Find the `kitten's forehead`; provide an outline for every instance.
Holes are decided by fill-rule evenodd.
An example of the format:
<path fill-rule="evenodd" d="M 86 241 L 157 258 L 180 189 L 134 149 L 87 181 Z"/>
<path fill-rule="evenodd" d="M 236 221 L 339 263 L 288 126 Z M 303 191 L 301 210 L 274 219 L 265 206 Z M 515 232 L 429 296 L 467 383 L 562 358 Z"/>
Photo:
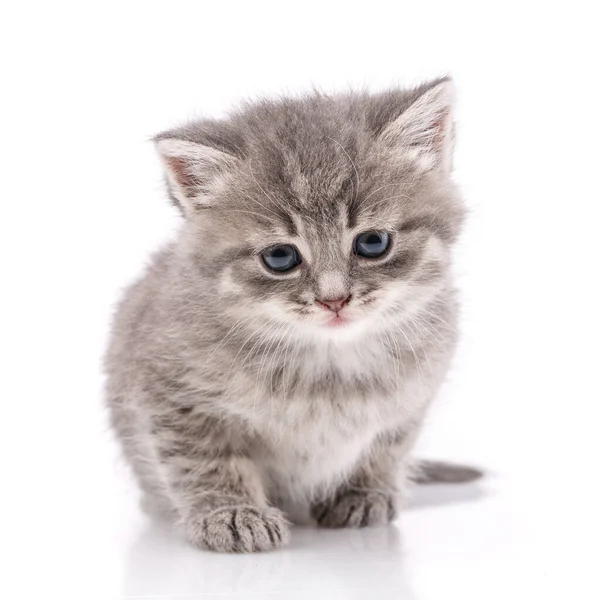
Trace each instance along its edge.
<path fill-rule="evenodd" d="M 319 219 L 337 219 L 340 205 L 356 193 L 359 182 L 355 165 L 358 158 L 354 149 L 353 157 L 339 144 L 323 133 L 316 132 L 308 139 L 304 138 L 301 143 L 294 139 L 285 139 L 276 144 L 269 144 L 264 138 L 252 148 L 248 163 L 251 178 L 257 186 L 275 196 L 276 202 L 286 205 L 300 214 Z"/>
<path fill-rule="evenodd" d="M 253 149 L 259 153 L 251 155 L 248 178 L 255 194 L 261 195 L 261 201 L 272 201 L 290 230 L 290 221 L 298 228 L 321 235 L 331 229 L 354 228 L 362 224 L 380 227 L 395 222 L 410 200 L 416 176 L 409 163 L 397 154 L 393 157 L 381 152 L 374 141 L 365 134 L 361 140 L 361 130 L 337 132 L 339 140 L 319 131 L 314 131 L 308 140 L 305 136 L 300 144 L 294 139 L 265 147 L 261 145 Z"/>
<path fill-rule="evenodd" d="M 453 221 L 454 206 L 446 198 L 452 196 L 445 181 L 445 170 L 432 175 L 430 179 L 442 181 L 441 185 L 429 182 L 431 170 L 415 160 L 422 121 L 410 122 L 412 129 L 403 122 L 391 131 L 389 126 L 424 90 L 379 95 L 353 94 L 329 97 L 318 94 L 304 98 L 260 102 L 246 107 L 226 121 L 199 124 L 199 133 L 186 131 L 186 135 L 195 141 L 206 140 L 222 149 L 230 158 L 220 164 L 213 161 L 214 156 L 202 157 L 215 174 L 207 202 L 240 241 L 257 240 L 257 244 L 280 243 L 301 239 L 317 254 L 330 255 L 335 247 L 348 248 L 347 236 L 370 229 L 395 230 L 404 223 L 426 214 L 447 212 Z M 401 143 L 396 140 L 396 135 L 415 137 Z"/>
<path fill-rule="evenodd" d="M 339 204 L 349 200 L 349 193 L 355 194 L 357 179 L 355 173 L 350 165 L 340 164 L 340 158 L 332 154 L 330 158 L 330 168 L 316 169 L 311 171 L 297 166 L 290 170 L 288 178 L 290 190 L 304 211 L 314 212 L 323 217 L 336 218 L 339 211 Z"/>

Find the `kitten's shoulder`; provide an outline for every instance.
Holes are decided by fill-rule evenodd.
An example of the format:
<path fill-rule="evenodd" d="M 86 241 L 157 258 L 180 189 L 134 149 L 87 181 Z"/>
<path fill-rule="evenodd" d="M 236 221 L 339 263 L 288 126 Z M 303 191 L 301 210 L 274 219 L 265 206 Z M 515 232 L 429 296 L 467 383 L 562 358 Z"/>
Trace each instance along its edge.
<path fill-rule="evenodd" d="M 125 288 L 115 308 L 112 322 L 111 341 L 106 357 L 106 367 L 110 368 L 111 359 L 121 360 L 124 352 L 135 352 L 136 346 L 154 329 L 153 322 L 159 319 L 158 313 L 161 291 L 168 276 L 173 253 L 173 245 L 168 245 L 152 255 L 143 273 Z"/>

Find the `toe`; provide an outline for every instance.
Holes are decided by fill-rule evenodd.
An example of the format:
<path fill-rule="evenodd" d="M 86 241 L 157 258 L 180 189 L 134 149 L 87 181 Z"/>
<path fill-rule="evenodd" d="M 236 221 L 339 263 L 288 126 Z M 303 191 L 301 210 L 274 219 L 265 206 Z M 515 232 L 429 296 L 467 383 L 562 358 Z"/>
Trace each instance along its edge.
<path fill-rule="evenodd" d="M 245 553 L 270 550 L 280 547 L 289 541 L 289 527 L 282 513 L 275 509 L 261 509 L 249 506 L 223 508 L 213 512 L 204 518 L 200 530 L 199 540 L 194 539 L 194 535 L 190 535 L 192 542 L 200 544 L 211 550 L 219 552 L 228 552 Z"/>

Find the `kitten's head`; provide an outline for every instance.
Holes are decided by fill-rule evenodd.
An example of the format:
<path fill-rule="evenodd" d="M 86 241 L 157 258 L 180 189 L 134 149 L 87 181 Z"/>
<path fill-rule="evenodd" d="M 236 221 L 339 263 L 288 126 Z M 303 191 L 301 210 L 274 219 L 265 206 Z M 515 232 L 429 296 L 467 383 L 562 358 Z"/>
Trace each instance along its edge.
<path fill-rule="evenodd" d="M 459 231 L 464 210 L 450 181 L 452 138 L 452 83 L 448 80 L 439 80 L 412 90 L 371 95 L 359 93 L 335 96 L 319 95 L 255 103 L 221 121 L 203 120 L 159 135 L 154 139 L 165 167 L 170 196 L 187 218 L 180 246 L 181 255 L 192 259 L 199 276 L 211 289 L 210 303 L 234 318 L 252 315 L 257 325 L 269 320 L 285 329 L 329 340 L 354 338 L 417 311 L 447 284 L 449 250 Z"/>

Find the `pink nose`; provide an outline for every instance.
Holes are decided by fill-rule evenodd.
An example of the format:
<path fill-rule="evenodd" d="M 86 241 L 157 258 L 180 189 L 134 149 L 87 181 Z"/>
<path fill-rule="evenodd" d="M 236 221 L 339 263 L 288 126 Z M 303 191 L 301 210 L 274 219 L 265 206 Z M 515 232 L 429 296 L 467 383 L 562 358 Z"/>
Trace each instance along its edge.
<path fill-rule="evenodd" d="M 316 300 L 317 304 L 327 309 L 337 313 L 346 305 L 347 305 L 350 299 L 350 295 L 346 297 L 330 300 Z"/>

